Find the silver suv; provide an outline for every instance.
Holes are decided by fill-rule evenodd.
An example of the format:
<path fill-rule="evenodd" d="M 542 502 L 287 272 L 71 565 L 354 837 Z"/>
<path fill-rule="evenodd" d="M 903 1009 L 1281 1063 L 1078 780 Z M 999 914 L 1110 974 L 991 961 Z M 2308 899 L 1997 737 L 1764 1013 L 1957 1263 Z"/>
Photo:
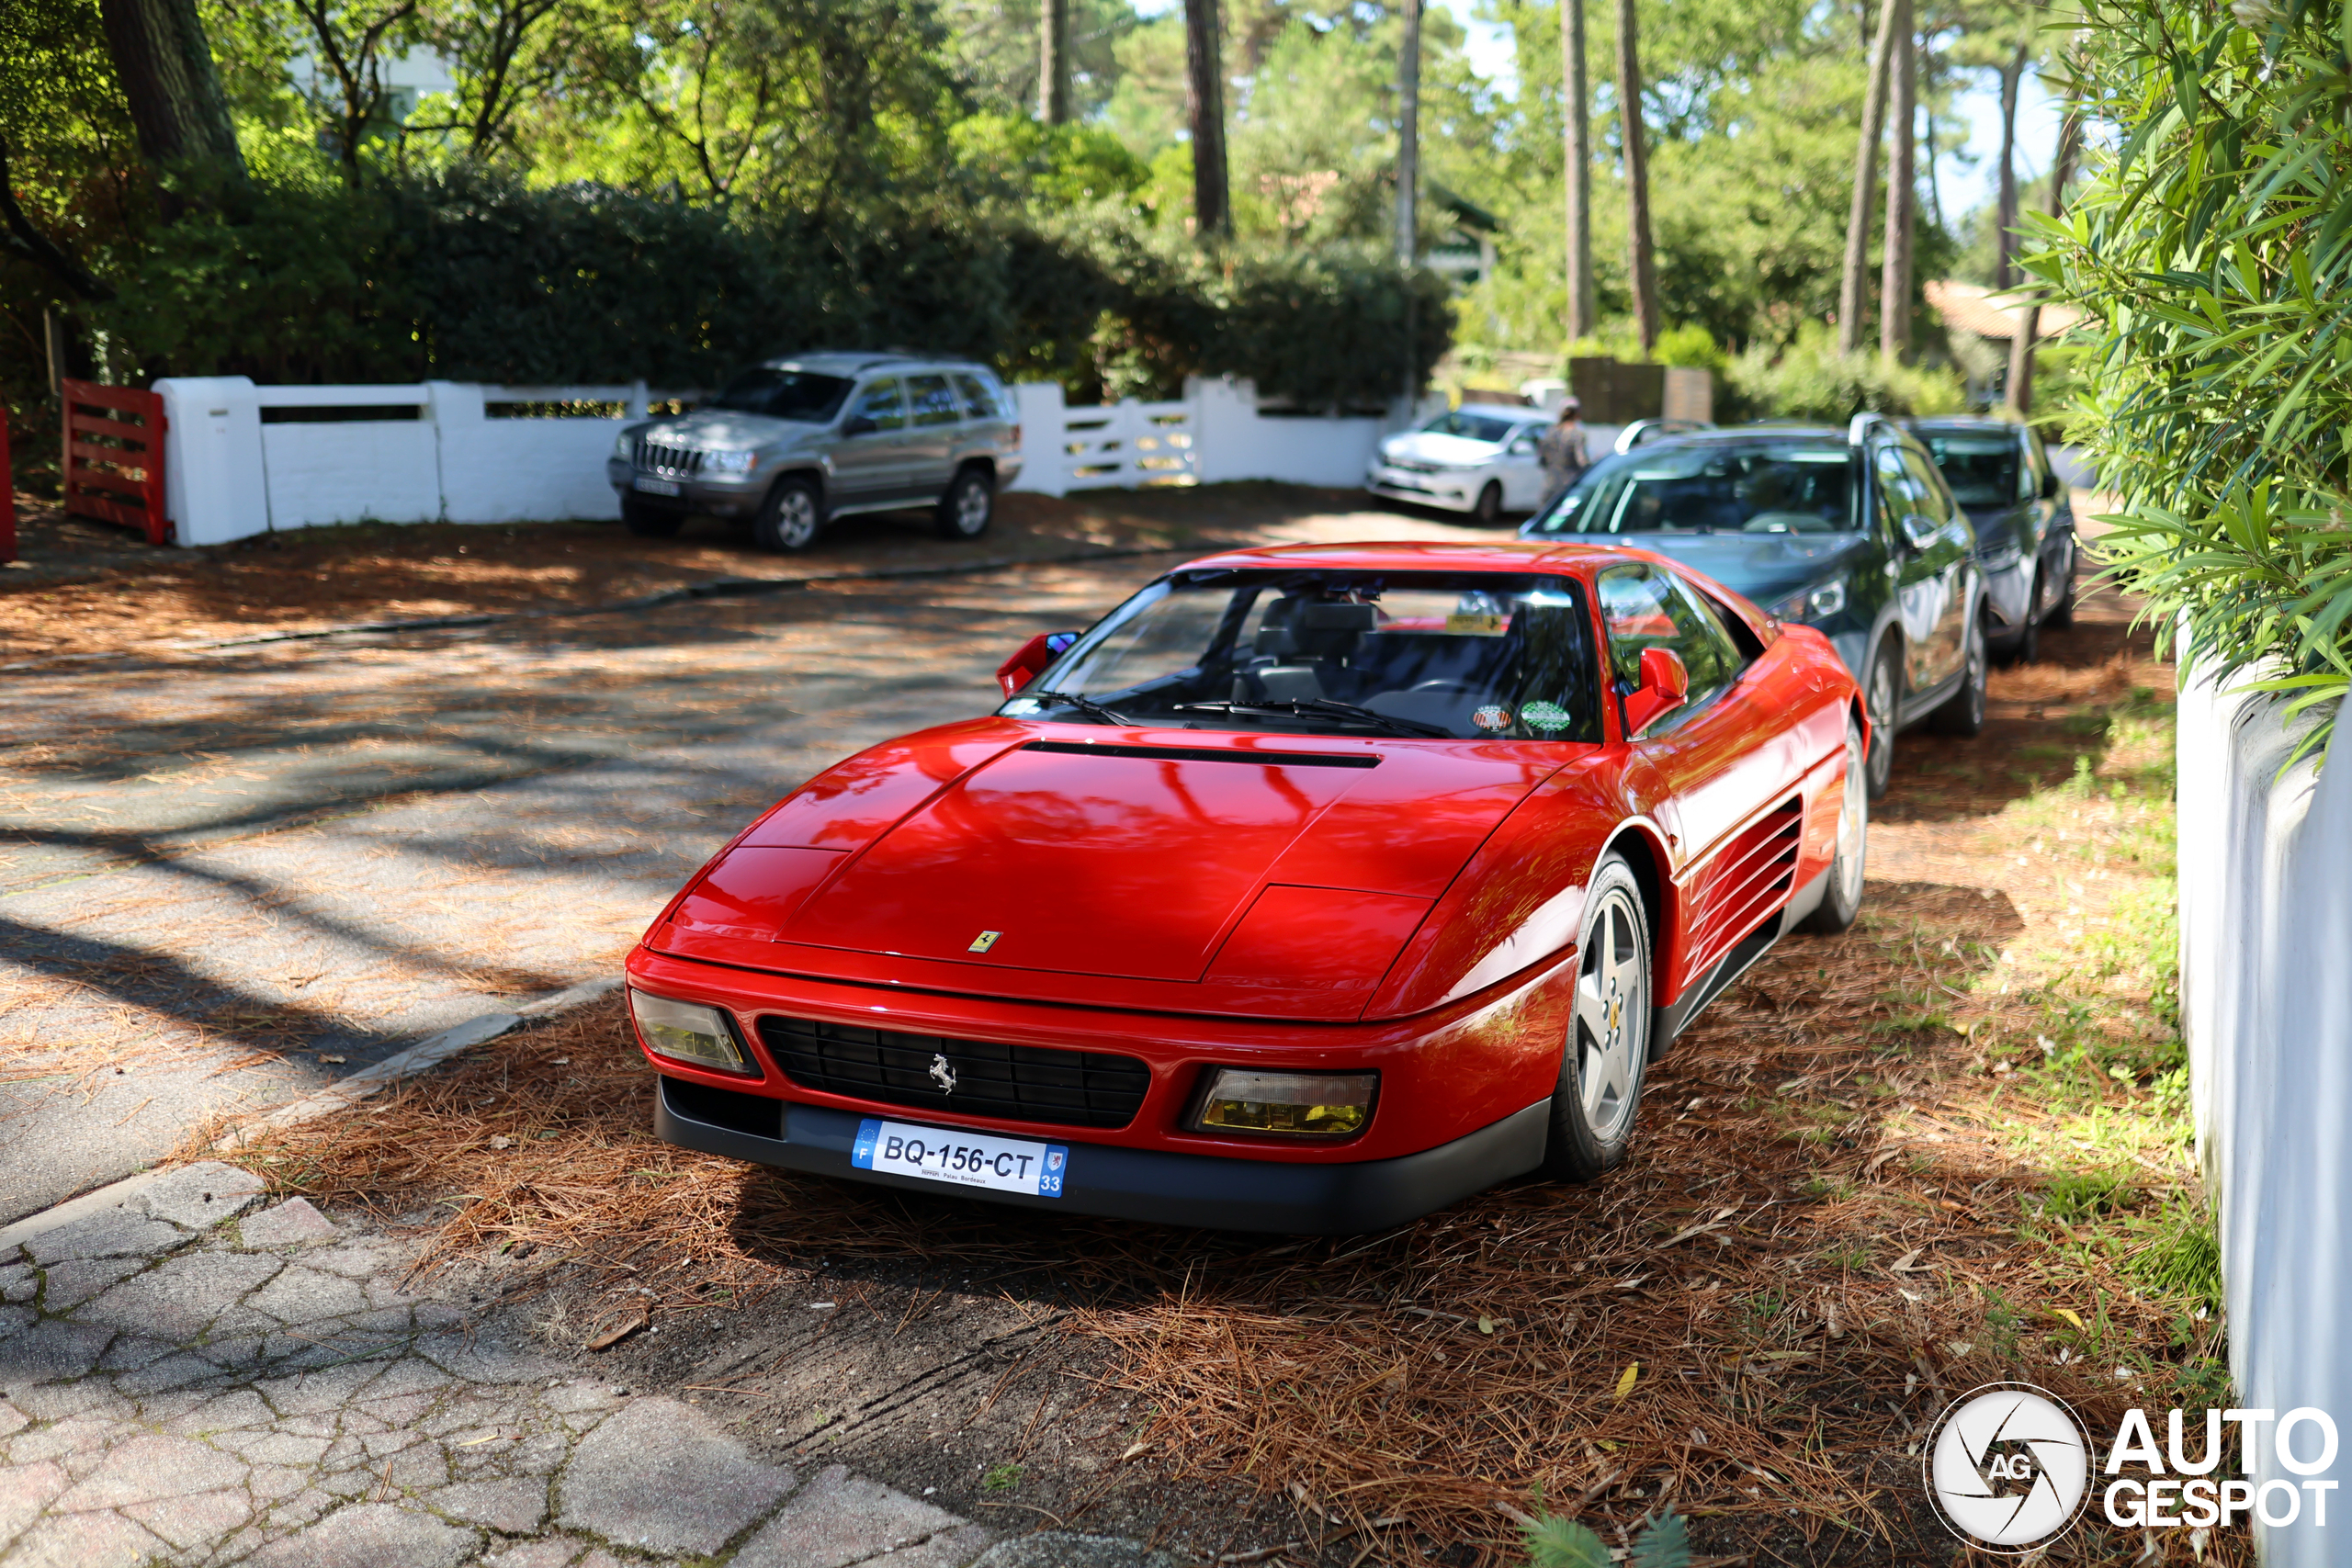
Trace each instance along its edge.
<path fill-rule="evenodd" d="M 628 528 L 642 536 L 673 536 L 690 513 L 752 519 L 756 541 L 766 549 L 795 552 L 810 546 L 829 519 L 851 513 L 931 506 L 943 537 L 978 539 L 990 525 L 996 491 L 1020 473 L 1020 432 L 1011 397 L 993 373 L 978 365 L 896 355 L 827 353 L 764 362 L 735 378 L 714 400 L 688 414 L 625 426 L 606 466 Z"/>

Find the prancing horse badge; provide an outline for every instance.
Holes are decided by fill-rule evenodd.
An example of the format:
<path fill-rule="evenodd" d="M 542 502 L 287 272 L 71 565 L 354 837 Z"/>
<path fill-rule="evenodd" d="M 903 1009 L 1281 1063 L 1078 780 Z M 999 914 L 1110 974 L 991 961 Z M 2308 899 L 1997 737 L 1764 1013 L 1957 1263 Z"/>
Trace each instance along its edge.
<path fill-rule="evenodd" d="M 996 931 L 983 931 L 972 941 L 967 949 L 970 953 L 987 953 L 999 940 L 1002 933 Z"/>
<path fill-rule="evenodd" d="M 957 1077 L 952 1066 L 943 1054 L 935 1054 L 927 1073 L 943 1093 L 952 1095 L 957 1087 Z"/>

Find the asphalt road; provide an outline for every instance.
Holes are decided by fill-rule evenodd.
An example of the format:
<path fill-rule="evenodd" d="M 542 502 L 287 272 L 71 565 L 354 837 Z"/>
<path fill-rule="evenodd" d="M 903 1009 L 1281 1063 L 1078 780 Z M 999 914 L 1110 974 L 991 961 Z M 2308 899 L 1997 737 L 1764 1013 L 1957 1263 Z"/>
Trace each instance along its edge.
<path fill-rule="evenodd" d="M 1033 631 L 1083 625 L 1164 564 L 1148 558 L 895 583 L 854 583 L 754 600 L 697 602 L 649 612 L 432 633 L 345 637 L 187 659 L 26 673 L 0 697 L 0 1224 L 141 1168 L 211 1123 L 305 1093 L 424 1033 L 615 969 L 629 944 L 686 874 L 754 812 L 836 759 L 890 735 L 992 706 L 994 666 Z"/>

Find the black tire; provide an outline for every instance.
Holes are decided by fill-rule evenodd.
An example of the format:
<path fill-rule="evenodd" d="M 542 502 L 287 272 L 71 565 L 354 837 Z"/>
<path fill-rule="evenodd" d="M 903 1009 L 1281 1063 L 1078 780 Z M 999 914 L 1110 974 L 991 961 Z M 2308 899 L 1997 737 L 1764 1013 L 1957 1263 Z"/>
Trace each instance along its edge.
<path fill-rule="evenodd" d="M 935 528 L 941 537 L 958 542 L 975 541 L 987 533 L 993 517 L 994 483 L 990 472 L 976 464 L 960 469 L 937 503 L 934 519 Z"/>
<path fill-rule="evenodd" d="M 1472 515 L 1477 524 L 1487 526 L 1496 525 L 1500 520 L 1502 506 L 1502 491 L 1498 481 L 1490 480 L 1480 491 L 1474 505 Z"/>
<path fill-rule="evenodd" d="M 1981 733 L 1984 719 L 1989 658 L 1982 609 L 1973 626 L 1964 655 L 1963 674 L 1960 688 L 1930 715 L 1930 724 L 1939 733 L 1970 739 Z"/>
<path fill-rule="evenodd" d="M 1890 785 L 1902 686 L 1902 671 L 1899 637 L 1891 635 L 1882 639 L 1867 667 L 1861 692 L 1871 728 L 1864 772 L 1867 799 L 1883 798 Z"/>
<path fill-rule="evenodd" d="M 682 511 L 654 506 L 633 496 L 625 496 L 620 500 L 622 521 L 628 532 L 640 537 L 661 538 L 674 537 L 681 530 L 687 515 Z"/>
<path fill-rule="evenodd" d="M 2077 549 L 2071 537 L 2066 547 L 2064 570 L 2059 581 L 2059 596 L 2043 617 L 2047 625 L 2069 628 L 2074 623 L 2076 596 Z"/>
<path fill-rule="evenodd" d="M 2020 627 L 2003 640 L 1997 655 L 2004 664 L 2028 664 L 2035 661 L 2039 655 L 2039 636 L 2044 608 L 2041 601 L 2043 591 L 2042 580 L 2038 572 L 2030 583 L 2025 601 L 2024 621 Z"/>
<path fill-rule="evenodd" d="M 1576 1183 L 1593 1180 L 1623 1162 L 1637 1116 L 1655 1016 L 1649 931 L 1641 886 L 1625 860 L 1612 852 L 1598 865 L 1588 892 L 1578 950 L 1575 1002 L 1564 1047 L 1559 1080 L 1551 1103 L 1544 1176 Z"/>
<path fill-rule="evenodd" d="M 816 485 L 805 477 L 788 476 L 778 480 L 764 499 L 753 523 L 754 541 L 761 549 L 779 553 L 795 553 L 807 549 L 821 533 L 824 518 L 821 498 Z"/>
<path fill-rule="evenodd" d="M 1835 853 L 1827 874 L 1828 884 L 1820 904 L 1796 928 L 1802 931 L 1821 934 L 1837 934 L 1849 929 L 1858 916 L 1863 895 L 1867 852 L 1868 792 L 1861 784 L 1866 761 L 1860 723 L 1849 712 L 1847 744 L 1848 757 L 1845 791 L 1841 804 Z"/>

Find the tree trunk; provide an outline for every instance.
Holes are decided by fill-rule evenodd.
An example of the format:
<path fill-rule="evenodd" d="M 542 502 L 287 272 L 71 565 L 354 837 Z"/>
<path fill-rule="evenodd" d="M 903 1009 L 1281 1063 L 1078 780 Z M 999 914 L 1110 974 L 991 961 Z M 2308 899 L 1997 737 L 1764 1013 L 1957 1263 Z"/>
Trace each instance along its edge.
<path fill-rule="evenodd" d="M 1040 68 L 1038 96 L 1038 118 L 1048 126 L 1065 123 L 1070 118 L 1069 96 L 1070 73 L 1069 54 L 1069 0 L 1040 0 Z"/>
<path fill-rule="evenodd" d="M 1584 0 L 1561 0 L 1564 85 L 1566 321 L 1566 337 L 1572 341 L 1590 335 L 1598 327 L 1591 259 L 1589 107 Z"/>
<path fill-rule="evenodd" d="M 1399 264 L 1409 268 L 1418 261 L 1418 194 L 1419 115 L 1421 0 L 1402 0 L 1403 36 L 1399 49 L 1397 86 L 1398 125 L 1395 245 Z"/>
<path fill-rule="evenodd" d="M 1217 0 L 1185 0 L 1188 109 L 1193 160 L 1195 237 L 1204 242 L 1231 233 L 1225 136 L 1220 22 Z"/>
<path fill-rule="evenodd" d="M 1889 59 L 1890 83 L 1890 160 L 1881 285 L 1881 351 L 1891 361 L 1907 357 L 1910 344 L 1913 244 L 1917 227 L 1917 50 L 1911 0 L 1899 0 L 1901 14 Z"/>
<path fill-rule="evenodd" d="M 1629 272 L 1633 288 L 1635 322 L 1642 350 L 1645 358 L 1655 346 L 1660 330 L 1642 112 L 1642 82 L 1639 63 L 1636 0 L 1617 0 L 1618 92 L 1628 204 Z"/>
<path fill-rule="evenodd" d="M 2039 334 L 2039 302 L 2023 307 L 2018 326 L 2012 339 L 2005 400 L 2008 408 L 2020 414 L 2030 412 L 2032 395 L 2033 348 Z M 2064 187 L 2071 177 L 2079 147 L 2081 122 L 2079 107 L 2070 107 L 2063 120 L 2046 206 L 2047 214 L 2053 220 L 2063 214 Z"/>
<path fill-rule="evenodd" d="M 227 103 L 194 0 L 100 0 L 101 17 L 117 73 L 129 106 L 142 157 L 155 169 L 195 161 L 212 162 L 244 172 Z"/>
<path fill-rule="evenodd" d="M 1841 354 L 1859 353 L 1867 305 L 1866 277 L 1869 226 L 1875 203 L 1878 153 L 1884 118 L 1890 50 L 1895 34 L 1901 0 L 1883 0 L 1878 33 L 1869 54 L 1869 74 L 1859 141 L 1842 274 L 1838 320 L 1838 346 Z"/>
<path fill-rule="evenodd" d="M 2000 72 L 2000 107 L 2002 129 L 1998 170 L 1998 180 L 1996 288 L 2006 290 L 2017 281 L 2013 265 L 2016 240 L 2012 231 L 2018 221 L 2018 193 L 2015 166 L 2016 129 L 2023 73 L 2029 58 L 2029 46 L 2020 44 L 2009 63 Z"/>

